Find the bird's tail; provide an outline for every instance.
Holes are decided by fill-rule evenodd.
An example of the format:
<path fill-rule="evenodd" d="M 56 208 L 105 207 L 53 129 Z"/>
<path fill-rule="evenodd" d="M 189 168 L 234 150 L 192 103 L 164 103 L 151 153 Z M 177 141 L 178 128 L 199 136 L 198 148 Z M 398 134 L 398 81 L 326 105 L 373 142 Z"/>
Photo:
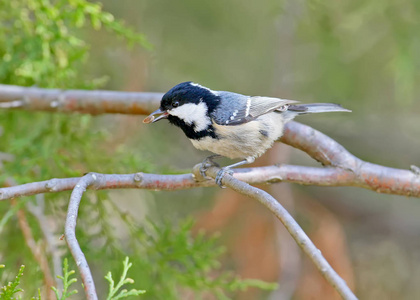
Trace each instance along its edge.
<path fill-rule="evenodd" d="M 311 104 L 307 104 L 289 105 L 288 110 L 289 111 L 294 112 L 298 114 L 316 113 L 329 112 L 351 112 L 351 110 L 346 109 L 341 106 L 342 105 L 331 103 L 313 103 Z"/>

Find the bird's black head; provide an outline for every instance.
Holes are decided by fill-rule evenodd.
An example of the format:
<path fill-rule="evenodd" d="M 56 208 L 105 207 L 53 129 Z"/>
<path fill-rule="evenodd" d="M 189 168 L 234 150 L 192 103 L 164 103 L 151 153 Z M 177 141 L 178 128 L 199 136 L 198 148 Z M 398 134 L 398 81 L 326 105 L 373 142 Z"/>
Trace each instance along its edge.
<path fill-rule="evenodd" d="M 155 122 L 162 119 L 167 118 L 169 122 L 181 128 L 187 136 L 192 139 L 198 139 L 208 135 L 213 135 L 212 123 L 210 118 L 210 114 L 219 104 L 220 99 L 218 93 L 200 85 L 190 82 L 183 82 L 170 89 L 162 98 L 160 108 L 145 119 L 144 122 L 147 123 Z M 160 116 L 155 118 L 155 114 Z"/>
<path fill-rule="evenodd" d="M 163 111 L 168 111 L 176 107 L 184 105 L 189 103 L 197 105 L 202 102 L 205 102 L 210 112 L 214 110 L 215 106 L 217 106 L 219 99 L 218 93 L 200 85 L 192 82 L 184 82 L 175 86 L 168 91 L 162 98 L 160 108 Z"/>

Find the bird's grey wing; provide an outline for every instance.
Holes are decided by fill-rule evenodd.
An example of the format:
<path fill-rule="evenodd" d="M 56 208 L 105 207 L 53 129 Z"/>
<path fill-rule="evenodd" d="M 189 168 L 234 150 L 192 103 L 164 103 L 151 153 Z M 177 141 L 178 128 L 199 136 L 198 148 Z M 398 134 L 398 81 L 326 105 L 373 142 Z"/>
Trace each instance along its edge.
<path fill-rule="evenodd" d="M 212 118 L 216 124 L 223 125 L 237 125 L 249 122 L 264 114 L 277 110 L 281 111 L 287 109 L 287 105 L 298 102 L 296 101 L 276 98 L 255 96 L 252 97 L 235 94 L 236 95 L 235 99 L 229 99 L 229 95 L 224 95 L 223 100 L 212 115 Z"/>
<path fill-rule="evenodd" d="M 281 111 L 287 110 L 288 105 L 299 102 L 297 101 L 277 98 L 265 97 L 256 96 L 254 97 L 250 97 L 249 111 L 247 111 L 248 107 L 248 102 L 246 108 L 245 115 L 248 114 L 253 119 L 257 118 L 257 117 L 262 115 L 276 110 Z"/>

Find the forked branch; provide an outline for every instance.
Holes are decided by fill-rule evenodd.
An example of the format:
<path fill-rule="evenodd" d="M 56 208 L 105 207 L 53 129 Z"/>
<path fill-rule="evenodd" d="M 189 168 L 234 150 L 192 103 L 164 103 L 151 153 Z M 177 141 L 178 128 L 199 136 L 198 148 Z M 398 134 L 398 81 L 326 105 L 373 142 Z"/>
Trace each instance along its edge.
<path fill-rule="evenodd" d="M 281 141 L 307 153 L 327 167 L 312 167 L 289 165 L 272 166 L 253 168 L 235 169 L 234 177 L 242 181 L 252 184 L 283 182 L 288 182 L 306 185 L 333 186 L 354 186 L 373 190 L 379 193 L 384 193 L 416 197 L 420 197 L 420 176 L 418 172 L 386 167 L 362 161 L 348 152 L 345 148 L 332 139 L 320 132 L 308 126 L 295 122 L 291 122 L 286 125 L 285 132 Z M 188 189 L 196 187 L 206 187 L 215 185 L 213 181 L 196 181 L 192 174 L 170 175 L 165 175 L 141 173 L 133 174 L 106 174 L 101 184 L 97 185 L 97 189 L 122 189 L 131 188 L 161 190 L 171 190 Z M 4 188 L 0 188 L 0 200 L 43 193 L 72 190 L 81 177 L 75 178 L 53 179 Z"/>
<path fill-rule="evenodd" d="M 280 220 L 299 246 L 315 265 L 324 277 L 337 291 L 343 299 L 353 300 L 357 299 L 346 283 L 334 270 L 323 256 L 321 252 L 312 242 L 299 225 L 283 206 L 267 192 L 252 186 L 233 177 L 227 174 L 223 177 L 222 181 L 223 185 L 228 187 L 239 193 L 249 197 L 258 201 L 266 207 Z M 213 178 L 215 178 L 220 169 L 216 168 L 211 168 L 205 173 Z M 198 171 L 196 176 L 199 176 Z"/>

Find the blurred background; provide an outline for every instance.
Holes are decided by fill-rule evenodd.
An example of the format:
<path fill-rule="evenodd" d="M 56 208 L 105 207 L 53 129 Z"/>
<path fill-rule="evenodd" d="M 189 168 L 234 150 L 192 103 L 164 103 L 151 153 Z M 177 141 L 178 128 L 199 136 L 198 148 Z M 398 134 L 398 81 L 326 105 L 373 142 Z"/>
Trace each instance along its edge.
<path fill-rule="evenodd" d="M 352 110 L 352 114 L 326 114 L 303 116 L 296 121 L 309 125 L 335 139 L 357 157 L 370 162 L 403 169 L 420 164 L 420 84 L 420 2 L 415 0 L 393 1 L 389 0 L 375 1 L 263 0 L 162 1 L 102 0 L 104 9 L 145 35 L 154 48 L 149 50 L 136 46 L 127 50 L 126 43 L 104 30 L 80 29 L 80 33 L 90 44 L 90 57 L 82 65 L 82 72 L 94 78 L 106 76 L 108 81 L 100 88 L 121 91 L 165 92 L 177 83 L 191 80 L 215 90 L 225 90 L 250 95 L 272 96 L 308 102 L 334 102 Z M 354 290 L 360 299 L 414 299 L 420 296 L 420 208 L 419 199 L 381 194 L 358 188 L 332 188 L 281 184 L 265 186 L 294 216 L 336 270 Z M 218 233 L 225 250 L 220 262 L 244 278 L 255 278 L 280 284 L 276 291 L 265 291 L 254 288 L 232 294 L 232 299 L 339 299 L 338 295 L 326 282 L 301 252 L 276 219 L 263 207 L 230 191 L 206 188 L 177 192 L 149 192 L 143 191 L 111 192 L 111 200 L 127 210 L 139 221 L 148 218 L 162 222 L 174 222 L 191 215 L 196 221 L 192 232 Z M 106 148 L 122 147 L 141 157 L 142 165 L 152 165 L 161 172 L 187 172 L 208 154 L 195 150 L 180 131 L 164 122 L 148 126 L 141 123 L 141 116 L 95 116 L 95 126 L 106 129 L 111 133 Z M 277 145 L 254 165 L 264 165 L 284 162 L 303 165 L 318 165 L 304 153 L 284 145 Z M 180 294 L 179 299 L 196 299 L 189 294 Z M 132 172 L 140 171 L 139 167 L 132 165 Z"/>

